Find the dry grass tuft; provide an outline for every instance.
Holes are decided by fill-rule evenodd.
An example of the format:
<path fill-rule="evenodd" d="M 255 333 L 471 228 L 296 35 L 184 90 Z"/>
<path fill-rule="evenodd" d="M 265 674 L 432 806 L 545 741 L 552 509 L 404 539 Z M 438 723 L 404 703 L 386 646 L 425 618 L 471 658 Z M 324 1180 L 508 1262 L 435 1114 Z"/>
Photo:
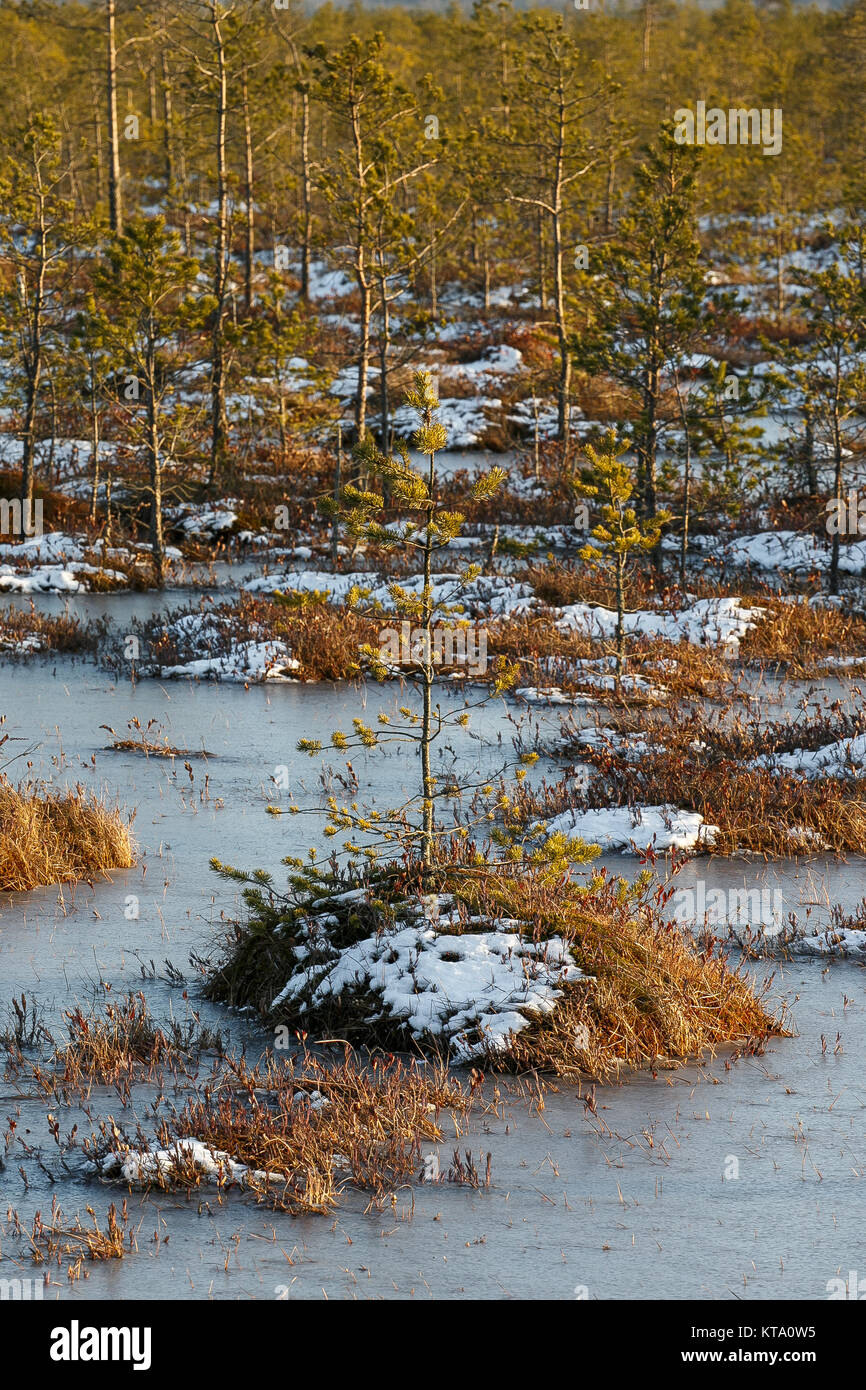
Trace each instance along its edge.
<path fill-rule="evenodd" d="M 92 878 L 113 869 L 126 869 L 134 864 L 133 844 L 129 828 L 117 810 L 109 807 L 105 801 L 82 788 L 52 790 L 40 785 L 15 785 L 0 777 L 0 891 L 25 891 L 41 885 Z"/>
<path fill-rule="evenodd" d="M 442 1112 L 461 1113 L 468 1110 L 472 1097 L 442 1066 L 424 1067 L 387 1055 L 362 1064 L 347 1048 L 340 1062 L 327 1062 L 304 1053 L 302 1060 L 270 1058 L 254 1067 L 241 1058 L 229 1057 L 219 1081 L 190 1097 L 157 1131 L 156 1146 L 172 1154 L 171 1163 L 153 1167 L 147 1181 L 161 1190 L 192 1189 L 215 1178 L 220 1187 L 241 1185 L 261 1201 L 287 1211 L 325 1213 L 334 1209 L 348 1186 L 370 1192 L 374 1201 L 419 1178 L 423 1171 L 421 1142 L 442 1143 L 445 1137 L 439 1123 Z M 95 1156 L 148 1153 L 139 1135 L 130 1140 L 109 1120 L 91 1146 Z M 216 1173 L 205 1174 L 191 1149 L 177 1143 L 195 1136 L 215 1158 Z M 472 1164 L 452 1180 L 472 1182 Z M 247 1169 L 241 1176 L 220 1154 Z"/>
<path fill-rule="evenodd" d="M 866 665 L 866 619 L 862 616 L 844 612 L 835 606 L 813 605 L 804 598 L 794 602 L 783 602 L 777 599 L 761 600 L 767 611 L 743 637 L 740 652 L 742 660 L 769 662 L 783 666 L 795 675 L 811 675 L 826 669 L 827 659 L 840 656 L 861 657 Z"/>
<path fill-rule="evenodd" d="M 92 1083 L 114 1085 L 127 1094 L 131 1081 L 157 1078 L 165 1068 L 183 1072 L 205 1051 L 223 1052 L 224 1042 L 221 1035 L 201 1025 L 197 1013 L 185 1024 L 173 1019 L 166 1029 L 154 1022 L 143 994 L 139 992 L 118 1000 L 106 1002 L 101 1011 L 85 1012 L 79 1005 L 65 1013 L 69 1041 L 55 1051 L 48 1069 L 34 1068 L 34 1077 L 45 1089 L 53 1092 L 59 1087 L 86 1091 Z"/>
<path fill-rule="evenodd" d="M 576 962 L 593 979 L 565 987 L 553 1011 L 514 1036 L 508 1049 L 488 1056 L 490 1067 L 549 1069 L 566 1076 L 615 1077 L 623 1068 L 652 1066 L 661 1057 L 679 1063 L 720 1046 L 755 1047 L 782 1027 L 764 1008 L 751 983 L 710 950 L 703 950 L 662 916 L 662 890 L 629 890 L 620 882 L 598 874 L 587 882 L 522 863 L 497 863 L 495 872 L 455 844 L 426 878 L 423 891 L 451 894 L 468 921 L 506 919 L 520 924 L 524 935 L 536 941 L 557 935 L 564 937 Z M 248 922 L 235 925 L 222 962 L 213 969 L 208 987 L 211 996 L 238 1005 L 252 1005 L 269 1017 L 269 1004 L 298 967 L 291 945 L 296 917 L 287 911 L 284 926 L 269 920 L 267 931 L 252 911 Z M 348 1036 L 357 1044 L 407 1047 L 412 1044 L 402 1021 L 382 1008 L 380 999 L 357 995 L 349 988 L 319 1004 L 307 998 L 303 1013 L 292 1014 L 297 1005 L 281 1005 L 275 1017 L 289 1025 L 309 1031 L 310 1037 Z M 410 867 L 389 886 L 383 874 L 371 881 L 369 909 L 384 929 L 383 901 L 396 913 L 423 890 Z M 352 925 L 345 910 L 331 898 L 318 905 L 332 923 L 319 929 L 344 945 L 371 929 L 366 913 Z M 431 1036 L 425 1045 L 434 1051 L 442 1042 Z M 448 931 L 459 930 L 451 916 Z M 360 904 L 350 907 L 357 918 Z"/>
<path fill-rule="evenodd" d="M 483 876 L 461 888 L 473 911 L 492 912 L 532 923 L 535 936 L 562 934 L 580 968 L 593 978 L 593 984 L 567 987 L 557 1008 L 512 1037 L 506 1061 L 509 1068 L 549 1070 L 570 1079 L 588 1076 L 599 1081 L 613 1080 L 626 1070 L 675 1066 L 723 1047 L 759 1051 L 768 1037 L 784 1032 L 782 1022 L 767 1011 L 751 980 L 733 967 L 711 940 L 701 947 L 660 915 L 662 888 L 647 894 L 628 894 L 620 881 L 599 873 L 586 888 L 569 880 L 549 881 L 525 872 L 494 878 Z"/>
<path fill-rule="evenodd" d="M 40 1212 L 36 1212 L 28 1238 L 33 1262 L 38 1265 L 68 1260 L 67 1277 L 70 1283 L 75 1282 L 84 1271 L 85 1262 L 95 1262 L 123 1258 L 127 1251 L 135 1251 L 137 1247 L 134 1230 L 129 1228 L 129 1216 L 125 1199 L 119 1213 L 114 1203 L 109 1206 L 104 1226 L 91 1206 L 85 1208 L 90 1221 L 84 1224 L 78 1214 L 71 1220 L 65 1217 L 55 1197 L 53 1201 L 50 1219 L 46 1223 Z"/>

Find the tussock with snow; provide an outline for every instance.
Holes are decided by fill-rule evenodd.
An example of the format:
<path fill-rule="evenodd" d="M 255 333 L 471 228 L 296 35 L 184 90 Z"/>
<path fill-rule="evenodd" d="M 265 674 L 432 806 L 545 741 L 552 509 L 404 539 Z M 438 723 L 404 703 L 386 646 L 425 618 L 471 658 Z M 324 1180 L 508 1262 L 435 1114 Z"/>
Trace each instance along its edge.
<path fill-rule="evenodd" d="M 291 1002 L 301 1014 L 345 993 L 372 994 L 377 999 L 368 1021 L 373 1022 L 385 1015 L 403 1021 L 413 1037 L 433 1036 L 446 1040 L 457 1059 L 464 1060 L 507 1048 L 511 1037 L 529 1025 L 532 1018 L 552 1012 L 561 994 L 561 986 L 589 978 L 577 967 L 563 938 L 554 937 L 538 942 L 524 939 L 519 930 L 521 924 L 510 920 L 473 919 L 459 932 L 447 930 L 460 920 L 442 911 L 447 900 L 428 900 L 417 921 L 366 938 L 350 946 L 327 950 L 324 963 L 321 954 L 321 918 L 317 924 L 317 953 L 308 965 L 309 947 L 296 947 L 299 967 L 272 1003 L 272 1009 Z"/>
<path fill-rule="evenodd" d="M 675 847 L 682 850 L 696 850 L 710 847 L 718 832 L 718 827 L 707 824 L 701 815 L 671 806 L 643 806 L 606 808 L 582 811 L 572 808 L 542 824 L 546 835 L 558 833 L 599 846 L 602 851 L 638 852 L 646 849 L 663 850 Z"/>
<path fill-rule="evenodd" d="M 809 779 L 825 776 L 862 776 L 866 770 L 866 734 L 852 738 L 840 740 L 814 750 L 798 749 L 788 753 L 762 755 L 754 760 L 754 765 L 781 773 L 795 773 Z"/>

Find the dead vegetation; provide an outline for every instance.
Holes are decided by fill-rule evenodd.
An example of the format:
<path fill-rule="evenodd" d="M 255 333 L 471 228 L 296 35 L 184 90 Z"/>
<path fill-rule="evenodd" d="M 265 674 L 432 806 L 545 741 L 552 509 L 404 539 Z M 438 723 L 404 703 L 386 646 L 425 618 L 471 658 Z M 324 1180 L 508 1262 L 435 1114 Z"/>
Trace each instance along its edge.
<path fill-rule="evenodd" d="M 133 1081 L 155 1078 L 168 1070 L 183 1072 L 196 1063 L 204 1051 L 222 1054 L 225 1044 L 222 1035 L 202 1025 L 196 1012 L 185 1022 L 174 1019 L 165 1027 L 154 1021 L 143 994 L 139 992 L 114 1001 L 108 1000 L 98 1009 L 85 1010 L 79 1005 L 64 1014 L 69 1040 L 56 1050 L 46 1068 L 34 1067 L 34 1077 L 46 1091 L 71 1090 L 87 1092 L 92 1085 L 112 1085 L 127 1093 Z"/>
<path fill-rule="evenodd" d="M 775 722 L 739 717 L 732 720 L 674 706 L 655 721 L 620 711 L 609 724 L 613 737 L 591 748 L 574 736 L 561 752 L 595 768 L 595 775 L 578 789 L 574 779 L 568 776 L 557 784 L 519 792 L 514 804 L 515 821 L 546 820 L 569 808 L 590 809 L 616 806 L 669 805 L 699 813 L 708 824 L 719 827 L 711 848 L 714 854 L 752 853 L 781 856 L 824 849 L 861 853 L 866 839 L 866 781 L 853 769 L 834 768 L 833 774 L 808 778 L 795 772 L 778 772 L 757 763 L 761 757 L 815 749 L 866 733 L 866 714 L 847 713 L 838 707 L 804 718 Z M 649 747 L 635 759 L 621 739 L 645 734 Z"/>
<path fill-rule="evenodd" d="M 16 786 L 0 775 L 0 891 L 25 891 L 42 885 L 79 880 L 90 880 L 112 870 L 130 868 L 134 862 L 133 843 L 129 827 L 118 810 L 109 806 L 106 799 L 78 786 L 71 789 L 50 788 L 41 784 L 21 784 Z"/>
<path fill-rule="evenodd" d="M 122 1202 L 120 1212 L 112 1202 L 103 1223 L 92 1206 L 85 1207 L 89 1221 L 82 1221 L 80 1213 L 71 1218 L 65 1215 L 55 1196 L 47 1221 L 37 1210 L 30 1231 L 25 1231 L 16 1213 L 11 1210 L 8 1216 L 17 1235 L 27 1240 L 31 1260 L 36 1265 L 65 1265 L 68 1283 L 76 1282 L 86 1271 L 86 1263 L 125 1258 L 126 1253 L 138 1250 L 135 1232 L 131 1226 L 126 1199 Z"/>
<path fill-rule="evenodd" d="M 28 610 L 10 606 L 0 614 L 0 650 L 6 654 L 26 656 L 40 652 L 54 652 L 69 655 L 95 655 L 107 629 L 106 620 L 92 620 L 85 622 L 75 615 L 42 613 L 32 601 Z"/>
<path fill-rule="evenodd" d="M 537 1068 L 573 1078 L 583 1074 L 607 1081 L 626 1069 L 652 1066 L 657 1058 L 680 1063 L 722 1046 L 757 1046 L 782 1026 L 765 1008 L 752 984 L 710 946 L 700 949 L 661 915 L 663 889 L 630 891 L 622 882 L 597 874 L 588 883 L 526 863 L 500 862 L 491 873 L 489 858 L 457 846 L 442 851 L 432 879 L 426 875 L 423 890 L 450 894 L 465 910 L 465 920 L 504 919 L 533 941 L 562 935 L 576 963 L 593 980 L 565 986 L 554 1010 L 515 1035 L 504 1050 L 489 1054 L 488 1065 L 520 1070 Z M 221 959 L 212 969 L 207 989 L 211 998 L 236 1005 L 253 1005 L 262 1015 L 308 1031 L 311 1038 L 341 1036 L 360 1044 L 405 1047 L 411 1042 L 404 1022 L 367 993 L 346 987 L 338 995 L 314 1000 L 303 995 L 272 1012 L 271 1003 L 299 967 L 294 950 L 299 913 L 308 912 L 322 921 L 317 930 L 342 949 L 378 929 L 384 931 L 403 904 L 418 900 L 421 890 L 417 868 L 409 864 L 395 877 L 371 871 L 368 902 L 341 904 L 337 894 L 298 904 L 271 902 L 270 907 L 252 890 L 249 919 L 232 927 Z M 425 1041 L 425 1050 L 442 1047 L 433 1035 Z M 448 932 L 460 931 L 451 921 Z"/>
<path fill-rule="evenodd" d="M 744 635 L 740 654 L 743 661 L 757 661 L 783 667 L 793 675 L 807 676 L 827 671 L 829 660 L 840 656 L 859 657 L 866 667 L 866 617 L 858 613 L 846 612 L 833 604 L 811 603 L 804 597 L 789 603 L 778 598 L 761 601 L 766 611 L 755 627 Z"/>
<path fill-rule="evenodd" d="M 127 737 L 120 736 L 112 726 L 103 724 L 99 726 L 112 735 L 114 740 L 109 747 L 110 751 L 125 751 L 141 753 L 146 757 L 182 758 L 201 757 L 208 758 L 214 756 L 205 750 L 194 751 L 173 746 L 155 718 L 150 719 L 144 727 L 136 715 L 126 724 L 131 736 Z"/>
<path fill-rule="evenodd" d="M 129 1135 L 108 1119 L 85 1147 L 105 1172 L 117 1172 L 125 1163 L 140 1175 L 140 1184 L 167 1191 L 193 1190 L 213 1181 L 219 1188 L 242 1187 L 264 1203 L 286 1211 L 326 1213 L 334 1209 L 347 1189 L 363 1190 L 374 1203 L 424 1176 L 421 1143 L 443 1144 L 442 1114 L 447 1111 L 454 1123 L 469 1110 L 473 1094 L 441 1066 L 425 1066 L 388 1056 L 374 1056 L 365 1064 L 346 1047 L 342 1059 L 329 1062 L 305 1052 L 298 1058 L 268 1058 L 254 1067 L 239 1057 L 227 1057 L 219 1079 L 191 1096 L 158 1127 L 154 1142 L 145 1145 L 140 1134 Z M 452 1167 L 453 1181 L 480 1185 L 476 1166 L 462 1161 Z"/>

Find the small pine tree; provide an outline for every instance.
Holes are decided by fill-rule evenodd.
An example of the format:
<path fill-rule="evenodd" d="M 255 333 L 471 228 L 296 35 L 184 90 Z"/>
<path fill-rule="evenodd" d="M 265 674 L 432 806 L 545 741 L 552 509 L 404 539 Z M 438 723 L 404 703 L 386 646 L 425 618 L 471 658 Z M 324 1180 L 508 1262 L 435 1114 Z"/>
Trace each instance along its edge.
<path fill-rule="evenodd" d="M 626 661 L 625 630 L 625 578 L 629 557 L 634 554 L 653 550 L 658 544 L 663 526 L 670 520 L 670 513 L 661 511 L 639 521 L 631 501 L 635 486 L 632 471 L 621 457 L 629 446 L 618 443 L 615 430 L 606 433 L 600 453 L 587 443 L 584 451 L 589 464 L 572 483 L 576 495 L 597 499 L 600 506 L 600 521 L 589 533 L 599 545 L 585 545 L 580 552 L 581 558 L 594 566 L 613 572 L 617 618 L 615 657 L 615 687 L 620 694 Z"/>
<path fill-rule="evenodd" d="M 477 785 L 457 776 L 438 778 L 433 771 L 433 746 L 450 728 L 468 726 L 470 714 L 515 684 L 518 668 L 500 660 L 486 675 L 487 689 L 471 704 L 448 712 L 435 699 L 435 685 L 441 677 L 441 635 L 467 628 L 460 597 L 482 571 L 477 564 L 437 582 L 433 567 L 434 556 L 459 535 L 465 517 L 440 505 L 435 455 L 447 445 L 447 431 L 436 418 L 439 404 L 428 372 L 417 372 L 406 399 L 420 422 L 410 442 L 427 459 L 425 469 L 415 468 L 407 442 L 398 441 L 396 455 L 384 455 L 370 438 L 354 446 L 357 459 L 366 472 L 389 483 L 395 507 L 418 517 L 384 524 L 382 495 L 349 485 L 343 490 L 340 517 L 349 535 L 420 560 L 421 572 L 415 585 L 389 583 L 389 621 L 411 630 L 411 648 L 398 673 L 421 692 L 421 712 L 405 705 L 399 709 L 400 724 L 383 711 L 377 715 L 378 729 L 355 718 L 353 732 L 333 731 L 330 742 L 334 750 L 372 749 L 395 743 L 416 745 L 420 754 L 421 773 L 419 789 L 401 808 L 367 812 L 356 803 L 342 806 L 331 796 L 326 834 L 349 833 L 342 849 L 375 862 L 379 853 L 376 843 L 359 844 L 358 831 L 398 848 L 427 871 L 435 864 L 437 842 L 456 833 L 465 841 L 471 832 L 468 822 L 443 824 L 435 809 L 443 800 L 457 802 L 465 791 L 480 791 L 488 801 L 475 823 L 489 825 L 499 813 L 506 815 L 512 803 L 504 790 L 493 804 L 494 782 L 507 770 L 503 768 Z M 556 841 L 549 851 L 537 851 L 533 863 L 554 862 L 559 872 L 572 863 L 587 863 L 596 851 L 578 840 Z M 359 652 L 373 678 L 384 682 L 396 673 L 388 652 L 365 644 Z M 493 496 L 504 480 L 504 472 L 496 466 L 475 479 L 468 495 L 477 502 Z M 492 836 L 513 860 L 522 858 L 522 850 L 506 832 Z M 323 753 L 322 741 L 301 739 L 299 749 L 314 757 Z M 515 778 L 520 782 L 538 755 L 521 754 Z M 350 605 L 363 606 L 371 591 L 356 589 L 347 596 Z"/>
<path fill-rule="evenodd" d="M 195 296 L 198 263 L 182 254 L 177 236 L 168 233 L 163 218 L 134 218 L 108 248 L 108 264 L 94 272 L 94 284 L 105 313 L 105 340 L 114 355 L 119 388 L 116 399 L 128 430 L 143 454 L 147 467 L 150 510 L 149 530 L 154 577 L 158 588 L 164 585 L 166 564 L 163 534 L 163 487 L 166 459 L 176 457 L 182 442 L 188 440 L 193 416 L 178 400 L 182 378 L 191 361 L 190 340 L 202 330 L 209 307 L 208 299 Z"/>

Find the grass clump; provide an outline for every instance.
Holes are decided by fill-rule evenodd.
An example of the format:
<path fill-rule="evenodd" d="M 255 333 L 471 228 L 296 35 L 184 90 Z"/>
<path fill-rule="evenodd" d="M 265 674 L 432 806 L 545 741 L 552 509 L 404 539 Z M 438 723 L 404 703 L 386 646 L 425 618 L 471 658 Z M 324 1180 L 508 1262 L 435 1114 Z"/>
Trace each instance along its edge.
<path fill-rule="evenodd" d="M 72 1218 L 65 1216 L 55 1196 L 47 1221 L 38 1210 L 34 1217 L 31 1230 L 25 1232 L 17 1213 L 9 1212 L 16 1234 L 26 1237 L 32 1262 L 36 1265 L 61 1264 L 67 1260 L 66 1272 L 69 1283 L 77 1281 L 85 1272 L 86 1263 L 118 1259 L 137 1249 L 136 1232 L 132 1227 L 125 1199 L 119 1212 L 114 1202 L 109 1207 L 105 1220 L 101 1221 L 91 1205 L 86 1208 L 88 1222 L 83 1222 L 79 1213 Z"/>
<path fill-rule="evenodd" d="M 742 660 L 779 664 L 792 674 L 805 676 L 823 671 L 838 657 L 860 658 L 866 667 L 866 619 L 862 614 L 847 612 L 832 604 L 811 602 L 803 597 L 791 602 L 784 602 L 778 598 L 761 601 L 765 612 L 743 636 L 740 651 Z"/>
<path fill-rule="evenodd" d="M 472 1095 L 441 1066 L 427 1067 L 390 1057 L 374 1057 L 365 1064 L 347 1049 L 341 1060 L 329 1062 L 305 1052 L 301 1057 L 269 1058 L 254 1067 L 239 1057 L 229 1057 L 218 1082 L 195 1093 L 159 1125 L 154 1144 L 144 1144 L 140 1134 L 129 1136 L 108 1119 L 88 1147 L 104 1174 L 119 1173 L 130 1182 L 167 1191 L 196 1189 L 204 1183 L 248 1189 L 262 1202 L 290 1212 L 328 1213 L 338 1205 L 342 1193 L 349 1188 L 370 1192 L 373 1202 L 423 1175 L 422 1142 L 441 1144 L 446 1140 L 440 1121 L 445 1110 L 455 1117 L 468 1110 Z M 465 1164 L 459 1163 L 454 1181 L 467 1181 Z"/>
<path fill-rule="evenodd" d="M 78 616 L 67 614 L 49 614 L 39 611 L 32 602 L 28 610 L 11 606 L 0 614 L 0 651 L 16 656 L 25 656 L 36 653 L 56 652 L 70 655 L 95 654 L 108 626 L 104 620 L 82 621 Z"/>
<path fill-rule="evenodd" d="M 183 1023 L 174 1019 L 165 1027 L 158 1025 L 153 1019 L 143 994 L 139 992 L 115 1001 L 107 1001 L 101 1010 L 84 1010 L 79 1005 L 64 1014 L 69 1040 L 54 1052 L 48 1072 L 36 1071 L 45 1086 L 84 1089 L 95 1083 L 127 1087 L 132 1081 L 157 1078 L 165 1069 L 184 1070 L 205 1051 L 223 1052 L 225 1042 L 220 1034 L 202 1025 L 197 1015 Z"/>
<path fill-rule="evenodd" d="M 724 855 L 746 852 L 782 856 L 825 849 L 860 853 L 866 840 L 866 779 L 840 763 L 823 775 L 808 777 L 794 771 L 776 771 L 756 764 L 759 758 L 818 748 L 854 738 L 866 731 L 866 716 L 859 712 L 848 714 L 838 708 L 803 719 L 775 722 L 737 719 L 724 724 L 724 710 L 717 718 L 673 708 L 647 732 L 648 723 L 625 714 L 611 724 L 609 737 L 593 748 L 575 738 L 566 748 L 566 755 L 597 769 L 587 784 L 576 791 L 573 779 L 532 791 L 521 789 L 516 796 L 514 814 L 522 823 L 552 817 L 569 808 L 591 809 L 615 806 L 668 805 L 699 813 L 708 824 L 718 827 L 711 852 Z M 628 735 L 644 736 L 649 746 L 638 759 L 629 755 Z"/>
<path fill-rule="evenodd" d="M 723 1046 L 756 1047 L 783 1027 L 765 1008 L 759 991 L 710 946 L 701 948 L 663 917 L 663 889 L 651 889 L 648 876 L 631 886 L 600 873 L 581 880 L 551 862 L 498 862 L 493 871 L 486 857 L 456 845 L 423 872 L 413 863 L 369 870 L 364 891 L 339 892 L 339 883 L 298 876 L 286 898 L 256 885 L 247 891 L 249 917 L 231 928 L 222 959 L 211 968 L 209 996 L 236 1005 L 252 1005 L 264 1017 L 304 1030 L 312 1039 L 337 1035 L 372 1046 L 415 1047 L 436 1055 L 455 1041 L 443 1030 L 419 1036 L 368 981 L 346 979 L 338 993 L 317 991 L 318 966 L 326 967 L 375 932 L 382 938 L 382 961 L 389 961 L 389 934 L 398 931 L 418 908 L 436 899 L 449 905 L 447 936 L 478 932 L 481 926 L 512 933 L 559 958 L 563 947 L 584 978 L 558 984 L 550 1009 L 524 1008 L 524 1025 L 489 1047 L 480 1025 L 465 1029 L 484 1065 L 518 1070 L 540 1068 L 568 1077 L 616 1078 L 626 1069 L 681 1062 Z M 287 983 L 300 980 L 304 987 L 286 992 Z"/>
<path fill-rule="evenodd" d="M 51 790 L 41 785 L 14 785 L 0 776 L 0 891 L 24 891 L 43 885 L 92 878 L 109 870 L 130 868 L 134 862 L 133 844 L 129 828 L 117 810 L 108 806 L 105 800 L 79 786 L 72 789 Z"/>

